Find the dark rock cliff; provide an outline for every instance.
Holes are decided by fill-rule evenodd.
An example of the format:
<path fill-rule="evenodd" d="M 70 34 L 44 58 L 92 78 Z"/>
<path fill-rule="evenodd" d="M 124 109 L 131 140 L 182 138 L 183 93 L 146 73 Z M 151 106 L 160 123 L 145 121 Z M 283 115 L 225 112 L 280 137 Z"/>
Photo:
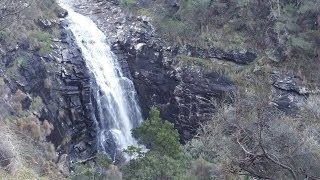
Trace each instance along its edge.
<path fill-rule="evenodd" d="M 258 56 L 250 50 L 233 51 L 227 52 L 221 49 L 213 47 L 206 49 L 190 46 L 174 47 L 166 46 L 166 43 L 157 37 L 148 17 L 142 16 L 135 16 L 122 11 L 118 1 L 104 0 L 93 0 L 78 6 L 78 11 L 89 15 L 99 26 L 109 38 L 109 42 L 113 51 L 116 55 L 128 77 L 132 79 L 138 92 L 141 108 L 145 117 L 151 105 L 160 108 L 162 118 L 172 121 L 178 129 L 181 136 L 182 141 L 192 138 L 201 123 L 213 118 L 216 107 L 228 100 L 234 89 L 232 81 L 226 76 L 210 71 L 206 71 L 196 66 L 186 67 L 182 66 L 178 58 L 179 56 L 192 57 L 207 59 L 216 59 L 222 61 L 228 61 L 240 65 L 247 65 L 253 63 Z M 295 100 L 284 99 L 281 97 L 289 97 L 287 89 L 294 91 L 304 90 L 304 86 L 298 87 L 293 83 L 284 82 L 288 87 L 281 84 L 282 75 L 276 74 L 270 76 L 271 82 L 274 76 L 280 76 L 272 85 L 278 89 L 274 92 L 275 100 L 275 106 L 289 113 L 295 110 L 292 107 L 299 102 L 303 101 L 304 97 L 299 95 L 293 95 Z M 165 1 L 162 5 L 166 8 L 171 9 L 176 7 L 174 2 Z M 150 1 L 139 1 L 141 7 L 150 5 Z M 280 94 L 282 94 L 280 99 L 275 98 Z M 290 107 L 285 109 L 286 104 Z"/>
<path fill-rule="evenodd" d="M 112 1 L 100 1 L 98 2 L 92 2 L 85 5 L 81 4 L 77 10 L 82 13 L 90 14 L 91 18 L 95 20 L 100 27 L 109 37 L 113 52 L 117 55 L 118 59 L 122 64 L 124 70 L 129 78 L 133 79 L 139 98 L 142 111 L 145 117 L 150 107 L 155 106 L 160 109 L 162 118 L 169 120 L 174 123 L 180 133 L 182 142 L 192 138 L 200 124 L 200 123 L 212 118 L 212 114 L 215 110 L 215 106 L 225 99 L 226 94 L 232 91 L 233 87 L 231 80 L 227 77 L 217 73 L 205 72 L 197 68 L 186 68 L 179 66 L 176 57 L 179 53 L 176 48 L 165 47 L 161 39 L 157 38 L 151 25 L 147 17 L 137 17 L 124 14 L 116 4 Z"/>
<path fill-rule="evenodd" d="M 48 139 L 56 145 L 57 149 L 60 154 L 69 154 L 71 159 L 85 160 L 93 156 L 96 151 L 95 143 L 96 133 L 95 121 L 92 115 L 94 110 L 91 97 L 91 79 L 84 61 L 78 48 L 74 43 L 73 35 L 69 31 L 64 29 L 65 23 L 61 22 L 61 39 L 54 39 L 52 45 L 52 52 L 46 55 L 42 55 L 38 50 L 31 49 L 28 41 L 22 40 L 14 47 L 10 47 L 4 48 L 4 42 L 1 47 L 2 55 L 1 65 L 1 76 L 3 76 L 12 93 L 16 92 L 19 89 L 33 97 L 39 96 L 42 100 L 43 104 L 39 112 L 33 112 L 41 120 L 47 120 L 54 125 L 54 129 Z M 23 105 L 24 109 L 28 109 L 30 105 L 30 101 L 25 100 Z M 21 63 L 17 65 L 20 57 Z"/>

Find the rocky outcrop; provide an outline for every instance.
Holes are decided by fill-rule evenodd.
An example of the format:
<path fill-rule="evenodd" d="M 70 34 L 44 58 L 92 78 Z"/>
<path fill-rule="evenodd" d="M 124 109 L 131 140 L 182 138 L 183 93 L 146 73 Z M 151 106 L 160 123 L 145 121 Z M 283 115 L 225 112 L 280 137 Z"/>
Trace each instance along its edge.
<path fill-rule="evenodd" d="M 94 85 L 91 80 L 91 76 L 79 49 L 76 45 L 71 32 L 63 29 L 61 35 L 61 41 L 58 53 L 53 56 L 56 61 L 61 63 L 61 68 L 59 74 L 60 81 L 61 79 L 59 90 L 64 99 L 64 103 L 60 103 L 60 109 L 67 111 L 65 116 L 60 117 L 65 129 L 66 129 L 71 139 L 68 151 L 72 158 L 76 158 L 82 160 L 92 157 L 96 151 L 96 125 L 94 115 L 94 108 L 92 104 L 92 96 L 91 92 Z"/>
<path fill-rule="evenodd" d="M 117 56 L 122 65 L 123 70 L 134 82 L 139 98 L 142 111 L 145 117 L 150 107 L 155 106 L 160 109 L 162 118 L 166 119 L 174 123 L 178 129 L 181 136 L 182 141 L 192 138 L 201 122 L 211 119 L 215 109 L 216 105 L 220 103 L 228 92 L 232 91 L 233 87 L 231 80 L 227 77 L 216 73 L 209 73 L 201 71 L 199 68 L 184 68 L 179 66 L 176 57 L 177 53 L 176 48 L 165 47 L 164 43 L 158 38 L 156 38 L 152 27 L 147 17 L 126 16 L 117 5 L 116 7 L 113 2 L 104 1 L 83 5 L 82 3 L 82 8 L 77 10 L 83 13 L 91 12 L 91 16 L 110 39 L 110 43 L 113 51 Z M 191 54 L 196 56 L 198 54 Z"/>
<path fill-rule="evenodd" d="M 274 72 L 273 75 L 273 86 L 281 90 L 282 90 L 290 92 L 294 92 L 300 95 L 307 95 L 309 92 L 308 88 L 304 85 L 303 80 L 301 77 L 291 74 L 282 74 L 278 72 Z"/>
<path fill-rule="evenodd" d="M 62 21 L 61 28 L 61 39 L 54 39 L 52 45 L 52 52 L 46 55 L 42 55 L 37 49 L 32 49 L 27 40 L 20 40 L 16 46 L 6 48 L 0 47 L 3 52 L 0 67 L 3 77 L 13 93 L 19 89 L 28 94 L 34 97 L 38 96 L 42 98 L 43 105 L 39 112 L 33 112 L 41 120 L 48 120 L 54 125 L 54 129 L 48 139 L 55 144 L 60 154 L 68 154 L 70 159 L 84 160 L 93 156 L 96 150 L 95 140 L 96 134 L 95 122 L 92 116 L 94 109 L 91 102 L 91 79 L 84 60 L 78 47 L 74 43 L 72 33 L 62 28 L 66 25 Z M 22 102 L 23 109 L 29 109 L 31 102 L 30 97 Z"/>
<path fill-rule="evenodd" d="M 207 59 L 215 58 L 216 59 L 234 62 L 234 63 L 246 65 L 251 63 L 258 57 L 255 53 L 245 49 L 241 51 L 238 51 L 226 52 L 218 48 L 213 47 L 208 49 L 206 49 L 195 47 L 188 45 L 188 46 L 178 49 L 176 50 L 178 50 L 180 54 L 184 54 L 193 57 L 199 57 Z"/>
<path fill-rule="evenodd" d="M 292 115 L 297 113 L 300 106 L 304 105 L 307 99 L 309 94 L 311 94 L 311 92 L 307 87 L 305 83 L 302 78 L 298 76 L 293 73 L 284 73 L 276 71 L 271 74 L 271 80 L 273 88 L 272 91 L 273 99 L 272 104 L 278 108 L 279 109 L 288 114 L 292 114 Z"/>

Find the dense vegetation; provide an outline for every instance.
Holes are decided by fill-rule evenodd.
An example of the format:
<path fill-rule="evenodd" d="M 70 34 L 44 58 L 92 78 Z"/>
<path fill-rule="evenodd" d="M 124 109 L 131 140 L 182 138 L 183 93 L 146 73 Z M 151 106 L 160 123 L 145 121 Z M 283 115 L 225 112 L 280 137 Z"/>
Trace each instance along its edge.
<path fill-rule="evenodd" d="M 251 100 L 249 104 L 247 100 L 239 99 L 234 104 L 221 108 L 211 121 L 205 123 L 199 131 L 199 136 L 185 145 L 180 145 L 177 131 L 170 122 L 161 120 L 159 111 L 155 108 L 151 108 L 148 119 L 144 121 L 140 127 L 132 130 L 134 137 L 142 144 L 146 145 L 147 150 L 143 147 L 130 146 L 124 152 L 130 157 L 130 161 L 120 166 L 121 172 L 114 166 L 110 166 L 111 161 L 107 157 L 99 156 L 96 162 L 78 166 L 74 177 L 88 179 L 100 178 L 109 179 L 137 179 L 141 180 L 154 179 L 164 180 L 171 179 L 191 180 L 206 179 L 251 179 L 255 178 L 268 179 L 301 179 L 305 177 L 312 179 L 318 179 L 320 170 L 318 165 L 320 161 L 319 144 L 315 142 L 316 137 L 314 133 L 319 127 L 319 112 L 314 103 L 310 102 L 305 108 L 305 116 L 293 118 L 285 115 L 267 106 L 260 100 L 261 94 L 245 97 Z M 302 121 L 304 117 L 309 117 L 308 122 Z"/>
<path fill-rule="evenodd" d="M 38 117 L 34 115 L 39 113 L 43 106 L 42 101 L 40 97 L 32 97 L 19 90 L 10 96 L 10 89 L 5 84 L 3 78 L 0 78 L 0 90 L 1 94 L 0 101 L 0 120 L 1 118 L 0 131 L 0 179 L 39 179 L 40 177 L 52 179 L 60 179 L 64 176 L 60 173 L 65 170 L 64 165 L 66 159 L 60 161 L 60 169 L 58 166 L 58 157 L 56 153 L 55 148 L 51 143 L 46 141 L 46 137 L 50 135 L 54 127 L 46 120 L 40 121 Z M 23 101 L 32 99 L 28 108 L 22 106 Z"/>
<path fill-rule="evenodd" d="M 178 5 L 171 7 L 170 3 L 155 1 L 149 5 L 138 0 L 120 0 L 121 4 L 138 15 L 151 17 L 156 29 L 160 36 L 173 44 L 183 45 L 188 44 L 198 47 L 217 47 L 228 51 L 246 49 L 250 49 L 257 52 L 263 64 L 272 64 L 272 66 L 283 67 L 299 72 L 299 75 L 307 77 L 310 83 L 318 83 L 319 56 L 320 40 L 320 31 L 319 12 L 320 2 L 316 0 L 298 1 L 300 0 L 272 0 L 268 1 L 244 0 L 235 1 L 229 0 L 181 0 Z"/>
<path fill-rule="evenodd" d="M 39 50 L 42 55 L 48 54 L 51 50 L 51 39 L 59 35 L 59 31 L 57 27 L 58 23 L 57 13 L 61 10 L 54 0 L 27 0 L 19 1 L 5 0 L 0 1 L 0 6 L 4 8 L 0 12 L 0 41 L 8 46 L 14 46 L 18 42 L 28 42 L 31 49 Z"/>

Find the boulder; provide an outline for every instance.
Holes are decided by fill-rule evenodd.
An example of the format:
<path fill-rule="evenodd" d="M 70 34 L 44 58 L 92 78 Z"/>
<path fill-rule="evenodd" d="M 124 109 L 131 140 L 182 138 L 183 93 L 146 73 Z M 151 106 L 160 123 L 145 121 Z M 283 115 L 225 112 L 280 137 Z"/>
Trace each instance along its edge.
<path fill-rule="evenodd" d="M 236 50 L 229 52 L 225 52 L 224 50 L 217 48 L 213 47 L 206 49 L 196 47 L 189 45 L 188 45 L 184 47 L 176 47 L 178 52 L 181 54 L 187 55 L 193 57 L 198 57 L 208 59 L 213 58 L 221 60 L 230 61 L 239 64 L 246 65 L 252 63 L 257 57 L 257 55 L 253 52 L 249 50 L 245 49 L 241 50 Z"/>
<path fill-rule="evenodd" d="M 68 11 L 64 9 L 60 8 L 57 12 L 57 16 L 60 18 L 64 18 L 68 15 Z"/>
<path fill-rule="evenodd" d="M 302 78 L 293 74 L 282 74 L 278 72 L 274 72 L 273 75 L 273 86 L 277 88 L 285 91 L 294 92 L 300 95 L 307 95 L 309 92 L 308 88 L 305 86 Z"/>
<path fill-rule="evenodd" d="M 39 18 L 38 21 L 39 26 L 44 29 L 51 29 L 54 25 L 55 27 L 56 22 L 52 20 L 45 19 Z"/>

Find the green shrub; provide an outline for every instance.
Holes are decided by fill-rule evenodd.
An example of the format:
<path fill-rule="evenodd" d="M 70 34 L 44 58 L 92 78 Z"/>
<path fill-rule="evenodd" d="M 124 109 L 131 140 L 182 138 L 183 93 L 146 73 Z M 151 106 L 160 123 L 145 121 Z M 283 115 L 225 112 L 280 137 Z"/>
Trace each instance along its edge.
<path fill-rule="evenodd" d="M 96 162 L 96 166 L 102 167 L 103 168 L 108 169 L 112 163 L 112 161 L 106 154 L 102 153 L 98 153 L 96 156 L 95 160 Z"/>
<path fill-rule="evenodd" d="M 136 14 L 140 16 L 146 16 L 152 18 L 154 16 L 153 12 L 149 9 L 145 8 L 141 8 L 137 10 Z"/>
<path fill-rule="evenodd" d="M 6 75 L 10 77 L 10 78 L 15 80 L 15 78 L 16 80 L 19 73 L 19 69 L 21 68 L 23 69 L 27 67 L 27 62 L 26 57 L 22 56 L 20 56 L 15 59 L 14 58 L 13 65 L 11 67 L 7 68 Z"/>
<path fill-rule="evenodd" d="M 76 166 L 74 168 L 74 174 L 68 178 L 71 180 L 77 180 L 81 179 L 82 180 L 86 180 L 95 179 L 94 168 L 94 164 L 92 163 L 88 163 L 84 164 L 76 164 Z"/>
<path fill-rule="evenodd" d="M 30 108 L 32 111 L 40 111 L 43 105 L 43 103 L 41 97 L 38 96 L 34 98 L 31 103 Z"/>
<path fill-rule="evenodd" d="M 27 66 L 27 61 L 25 57 L 21 56 L 19 58 L 18 56 L 15 60 L 16 66 L 19 68 L 23 68 L 24 70 Z"/>
<path fill-rule="evenodd" d="M 140 144 L 143 144 L 147 146 L 151 151 L 155 151 L 167 156 L 172 157 L 176 156 L 179 152 L 180 151 L 179 136 L 177 129 L 175 129 L 173 124 L 167 121 L 163 121 L 160 117 L 160 112 L 155 107 L 151 108 L 151 109 L 149 113 L 148 119 L 141 124 L 141 126 L 136 128 L 132 130 L 132 135 L 137 139 Z"/>
<path fill-rule="evenodd" d="M 124 150 L 124 154 L 125 153 L 131 157 L 132 159 L 135 158 L 142 158 L 146 155 L 145 154 L 142 150 L 142 148 L 133 146 L 128 146 L 127 149 Z"/>
<path fill-rule="evenodd" d="M 4 31 L 0 31 L 0 40 L 5 40 L 7 37 L 8 36 L 6 32 Z"/>
<path fill-rule="evenodd" d="M 151 152 L 142 159 L 135 159 L 130 161 L 127 165 L 122 168 L 123 176 L 123 180 L 138 180 L 161 179 L 194 179 L 190 173 L 191 162 L 189 157 L 183 154 L 178 158 L 172 158 L 166 155 L 163 155 L 156 152 Z"/>
<path fill-rule="evenodd" d="M 180 20 L 176 18 L 173 18 L 167 17 L 161 20 L 161 22 L 158 22 L 158 31 L 161 35 L 163 37 L 170 42 L 179 42 L 180 44 L 184 44 L 184 42 L 188 39 L 192 39 L 195 32 L 192 30 L 192 26 L 191 26 Z"/>
<path fill-rule="evenodd" d="M 289 42 L 293 48 L 298 48 L 302 50 L 307 51 L 313 50 L 314 47 L 312 43 L 309 42 L 302 38 L 296 37 L 289 37 Z"/>
<path fill-rule="evenodd" d="M 136 0 L 120 0 L 120 5 L 125 8 L 129 8 L 132 7 L 137 3 Z"/>
<path fill-rule="evenodd" d="M 39 54 L 45 55 L 51 52 L 52 50 L 51 46 L 52 44 L 52 38 L 50 34 L 46 32 L 37 31 L 39 32 L 35 32 L 32 36 L 33 37 L 32 41 L 32 45 L 35 47 L 39 47 L 40 48 L 39 52 L 41 53 Z"/>
<path fill-rule="evenodd" d="M 11 79 L 16 80 L 17 76 L 18 70 L 15 66 L 11 66 L 13 67 L 7 68 L 6 72 L 6 76 L 10 77 Z"/>
<path fill-rule="evenodd" d="M 121 177 L 121 173 L 117 170 L 117 168 L 112 165 L 112 161 L 108 156 L 107 154 L 103 153 L 98 153 L 97 152 L 96 157 L 94 162 L 78 163 L 75 165 L 73 174 L 67 179 L 74 180 L 82 179 L 84 180 L 99 179 L 114 180 L 109 178 L 113 177 L 119 176 L 119 172 Z"/>

